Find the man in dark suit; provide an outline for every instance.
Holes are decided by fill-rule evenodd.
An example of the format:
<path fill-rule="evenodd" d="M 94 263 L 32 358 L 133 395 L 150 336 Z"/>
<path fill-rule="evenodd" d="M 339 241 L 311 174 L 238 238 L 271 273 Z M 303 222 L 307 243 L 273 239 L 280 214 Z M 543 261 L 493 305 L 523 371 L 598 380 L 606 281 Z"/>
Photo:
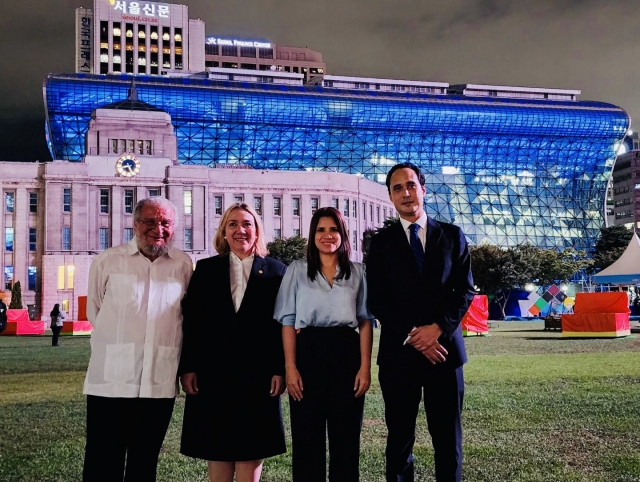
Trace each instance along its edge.
<path fill-rule="evenodd" d="M 462 469 L 462 437 L 461 414 L 464 390 L 463 365 L 467 359 L 459 324 L 474 296 L 469 253 L 464 234 L 457 226 L 428 218 L 423 208 L 425 180 L 418 167 L 408 162 L 393 166 L 385 179 L 390 198 L 400 216 L 401 221 L 373 236 L 367 261 L 368 298 L 370 311 L 382 323 L 378 359 L 380 384 L 385 404 L 385 419 L 388 431 L 386 453 L 386 482 L 414 482 L 413 446 L 415 442 L 415 428 L 420 402 L 423 396 L 428 428 L 432 438 L 437 482 L 460 482 Z"/>

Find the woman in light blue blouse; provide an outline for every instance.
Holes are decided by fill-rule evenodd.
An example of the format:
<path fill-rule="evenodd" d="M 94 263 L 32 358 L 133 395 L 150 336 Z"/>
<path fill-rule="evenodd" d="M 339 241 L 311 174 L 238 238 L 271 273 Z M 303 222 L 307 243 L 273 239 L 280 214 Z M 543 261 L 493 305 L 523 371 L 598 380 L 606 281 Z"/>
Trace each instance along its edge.
<path fill-rule="evenodd" d="M 359 478 L 359 449 L 365 394 L 369 388 L 371 379 L 372 317 L 366 307 L 366 283 L 363 265 L 349 261 L 350 247 L 346 225 L 339 211 L 331 207 L 317 209 L 311 220 L 306 260 L 294 261 L 288 268 L 281 285 L 276 302 L 274 317 L 282 323 L 287 387 L 290 397 L 290 406 L 293 458 L 293 482 L 326 482 L 326 433 L 329 440 L 329 482 L 357 482 Z"/>

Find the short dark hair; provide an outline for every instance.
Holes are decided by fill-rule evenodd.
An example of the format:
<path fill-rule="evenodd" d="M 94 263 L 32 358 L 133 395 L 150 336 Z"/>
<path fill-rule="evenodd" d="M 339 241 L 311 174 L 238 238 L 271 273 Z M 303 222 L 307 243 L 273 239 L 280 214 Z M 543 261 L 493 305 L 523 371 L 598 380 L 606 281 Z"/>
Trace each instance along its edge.
<path fill-rule="evenodd" d="M 323 217 L 330 217 L 335 223 L 341 238 L 341 243 L 338 249 L 338 264 L 340 268 L 340 272 L 335 279 L 349 279 L 351 274 L 351 265 L 350 256 L 351 250 L 347 227 L 344 219 L 339 210 L 332 207 L 324 207 L 316 210 L 311 219 L 309 233 L 309 238 L 306 251 L 307 269 L 307 273 L 308 277 L 311 281 L 315 281 L 317 274 L 321 268 L 319 251 L 315 243 L 315 235 L 319 221 Z"/>
<path fill-rule="evenodd" d="M 424 187 L 426 182 L 424 176 L 421 172 L 418 166 L 412 163 L 408 162 L 400 163 L 395 165 L 391 168 L 387 174 L 386 181 L 386 186 L 390 194 L 390 185 L 392 176 L 394 172 L 400 169 L 407 168 L 413 170 L 416 174 L 419 180 L 420 185 Z"/>

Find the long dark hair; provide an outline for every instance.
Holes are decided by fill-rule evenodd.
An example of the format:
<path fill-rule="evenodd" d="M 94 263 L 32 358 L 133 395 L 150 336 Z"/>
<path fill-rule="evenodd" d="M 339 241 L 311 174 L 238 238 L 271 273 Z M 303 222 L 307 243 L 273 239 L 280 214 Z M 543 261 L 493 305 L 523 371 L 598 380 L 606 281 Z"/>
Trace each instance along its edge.
<path fill-rule="evenodd" d="M 58 316 L 60 313 L 59 306 L 60 305 L 56 303 L 54 306 L 53 310 L 50 312 L 50 316 Z"/>
<path fill-rule="evenodd" d="M 343 217 L 339 211 L 332 207 L 324 207 L 316 210 L 311 220 L 309 232 L 309 241 L 307 245 L 306 258 L 308 266 L 307 271 L 308 278 L 312 281 L 315 281 L 317 274 L 321 270 L 320 254 L 315 242 L 315 236 L 320 218 L 327 217 L 332 218 L 338 229 L 341 239 L 341 243 L 337 251 L 338 259 L 338 265 L 340 268 L 340 273 L 334 278 L 337 280 L 344 279 L 349 280 L 351 273 L 351 262 L 349 258 L 351 251 L 347 227 Z"/>

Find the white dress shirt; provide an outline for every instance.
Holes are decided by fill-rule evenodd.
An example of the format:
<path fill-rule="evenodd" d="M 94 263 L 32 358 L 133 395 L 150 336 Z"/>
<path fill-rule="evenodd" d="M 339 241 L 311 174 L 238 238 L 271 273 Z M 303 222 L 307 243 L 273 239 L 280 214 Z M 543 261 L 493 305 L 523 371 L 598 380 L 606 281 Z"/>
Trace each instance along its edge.
<path fill-rule="evenodd" d="M 242 260 L 232 252 L 230 252 L 230 277 L 232 297 L 236 313 L 239 309 L 247 286 L 248 279 L 249 279 L 254 259 L 254 255 L 246 257 Z"/>
<path fill-rule="evenodd" d="M 177 395 L 177 370 L 182 340 L 182 317 L 180 304 L 193 271 L 192 261 L 186 253 L 174 248 L 169 248 L 168 253 L 152 262 L 139 253 L 135 238 L 128 243 L 105 250 L 95 258 L 90 267 L 87 303 L 87 316 L 93 327 L 91 339 L 91 356 L 84 386 L 84 394 L 107 397 L 142 398 L 171 398 Z"/>
<path fill-rule="evenodd" d="M 419 225 L 418 233 L 418 237 L 424 250 L 426 239 L 427 215 L 423 212 L 422 216 L 414 222 L 409 221 L 404 219 L 405 218 L 400 217 L 400 221 L 407 237 L 408 242 L 410 243 L 410 225 L 415 223 Z"/>

